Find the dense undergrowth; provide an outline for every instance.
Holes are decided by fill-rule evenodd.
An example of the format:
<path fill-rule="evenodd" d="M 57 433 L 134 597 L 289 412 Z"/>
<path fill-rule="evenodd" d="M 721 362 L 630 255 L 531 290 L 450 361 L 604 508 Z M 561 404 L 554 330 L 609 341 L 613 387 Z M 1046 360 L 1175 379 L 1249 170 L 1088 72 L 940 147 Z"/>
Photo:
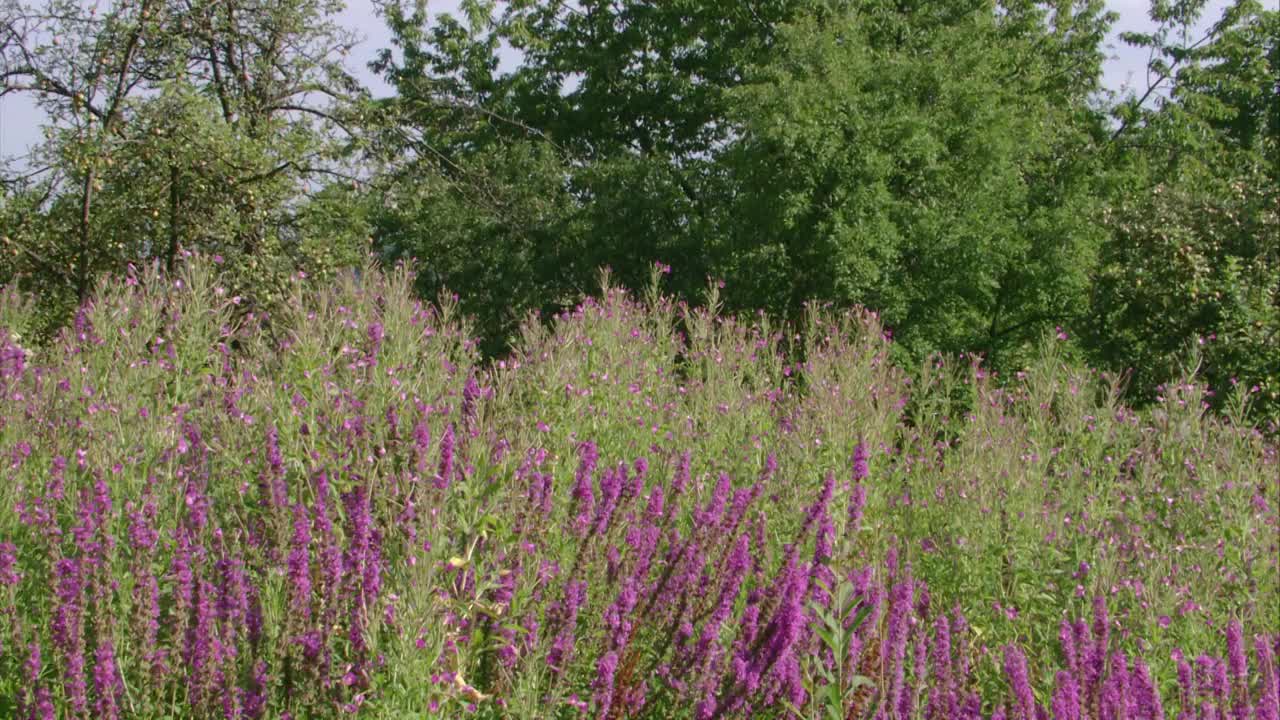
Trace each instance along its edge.
<path fill-rule="evenodd" d="M 1065 363 L 1051 338 L 1036 365 L 1002 386 L 972 363 L 938 360 L 912 376 L 895 367 L 875 316 L 813 309 L 802 328 L 773 328 L 762 315 L 750 323 L 672 302 L 652 287 L 641 302 L 612 287 L 549 324 L 527 323 L 513 355 L 484 367 L 450 298 L 433 307 L 414 301 L 408 272 L 362 272 L 324 289 L 295 277 L 292 299 L 270 318 L 250 312 L 218 285 L 217 266 L 194 260 L 176 278 L 144 273 L 108 282 L 54 345 L 34 350 L 20 336 L 30 308 L 15 291 L 0 298 L 0 454 L 0 715 L 23 717 L 516 717 L 1249 718 L 1278 720 L 1280 465 L 1275 444 L 1242 421 L 1249 392 L 1241 387 L 1226 417 L 1205 412 L 1205 389 L 1191 377 L 1162 389 L 1160 402 L 1139 414 L 1120 404 L 1115 380 Z"/>

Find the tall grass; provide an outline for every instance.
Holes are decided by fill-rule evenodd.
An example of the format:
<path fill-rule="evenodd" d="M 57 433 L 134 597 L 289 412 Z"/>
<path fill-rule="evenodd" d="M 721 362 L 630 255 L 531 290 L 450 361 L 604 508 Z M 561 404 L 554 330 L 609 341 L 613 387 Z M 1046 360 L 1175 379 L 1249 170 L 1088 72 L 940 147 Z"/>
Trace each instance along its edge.
<path fill-rule="evenodd" d="M 892 345 L 872 314 L 813 308 L 798 329 L 719 315 L 714 293 L 697 309 L 662 296 L 657 273 L 642 302 L 612 286 L 549 323 L 528 322 L 511 357 L 483 366 L 450 297 L 429 305 L 413 300 L 409 272 L 364 270 L 323 288 L 300 276 L 275 316 L 254 312 L 220 286 L 216 265 L 195 259 L 172 278 L 145 271 L 107 282 L 54 345 L 32 349 L 22 335 L 31 305 L 12 290 L 0 295 L 0 445 L 7 480 L 0 489 L 0 713 L 21 717 L 518 717 L 1249 718 L 1277 720 L 1277 645 L 1280 641 L 1280 462 L 1275 445 L 1234 415 L 1211 417 L 1194 376 L 1163 389 L 1160 405 L 1138 414 L 1120 404 L 1115 381 L 1063 361 L 1058 340 L 1047 339 L 1039 363 L 1008 383 L 995 383 L 975 361 L 935 359 L 913 376 L 890 363 Z"/>

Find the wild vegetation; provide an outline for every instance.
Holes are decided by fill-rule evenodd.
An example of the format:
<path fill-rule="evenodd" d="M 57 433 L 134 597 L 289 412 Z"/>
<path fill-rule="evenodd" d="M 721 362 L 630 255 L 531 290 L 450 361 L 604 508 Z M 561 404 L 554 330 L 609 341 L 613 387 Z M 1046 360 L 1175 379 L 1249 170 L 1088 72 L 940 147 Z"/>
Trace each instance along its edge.
<path fill-rule="evenodd" d="M 0 160 L 0 714 L 26 719 L 148 717 L 866 718 L 870 720 L 1280 720 L 1280 13 L 1255 0 L 1152 0 L 1153 32 L 1122 37 L 1151 58 L 1136 87 L 1108 90 L 1100 79 L 1114 16 L 1101 0 L 463 0 L 453 16 L 421 2 L 377 1 L 393 46 L 361 58 L 392 90 L 375 99 L 346 64 L 358 44 L 339 25 L 333 0 L 0 0 L 0 96 L 31 97 L 46 114 L 43 139 L 25 156 Z"/>
<path fill-rule="evenodd" d="M 229 289 L 225 263 L 196 259 L 106 280 L 50 345 L 27 345 L 26 329 L 41 322 L 31 298 L 10 287 L 0 297 L 0 459 L 0 713 L 19 718 L 87 717 L 952 718 L 1219 718 L 1276 720 L 1280 706 L 1280 449 L 1245 419 L 1256 392 L 1239 384 L 1224 401 L 1225 416 L 1208 411 L 1206 387 L 1191 374 L 1161 388 L 1155 405 L 1138 413 L 1122 404 L 1115 376 L 1085 370 L 1062 356 L 1068 339 L 1047 335 L 1032 366 L 999 385 L 977 360 L 934 358 L 913 376 L 892 364 L 892 345 L 875 314 L 811 306 L 797 327 L 721 314 L 715 284 L 698 307 L 662 294 L 665 267 L 657 266 L 640 301 L 609 285 L 547 324 L 527 321 L 511 355 L 486 366 L 452 296 L 430 305 L 413 299 L 411 272 L 365 270 L 319 281 L 296 274 L 287 280 L 287 301 L 266 315 Z"/>

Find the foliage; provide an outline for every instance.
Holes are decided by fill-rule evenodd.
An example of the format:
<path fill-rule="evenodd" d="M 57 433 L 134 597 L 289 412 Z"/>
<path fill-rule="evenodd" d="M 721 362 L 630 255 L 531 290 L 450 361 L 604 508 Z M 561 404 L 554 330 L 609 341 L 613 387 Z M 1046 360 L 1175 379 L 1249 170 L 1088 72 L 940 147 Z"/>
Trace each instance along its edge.
<path fill-rule="evenodd" d="M 1280 357 L 1280 246 L 1270 240 L 1280 235 L 1280 96 L 1274 90 L 1280 69 L 1280 12 L 1263 10 L 1257 2 L 1238 2 L 1227 8 L 1208 36 L 1194 41 L 1185 31 L 1201 10 L 1202 3 L 1172 3 L 1156 16 L 1163 22 L 1157 34 L 1130 38 L 1131 42 L 1150 47 L 1155 57 L 1150 93 L 1166 87 L 1170 95 L 1148 110 L 1134 97 L 1117 107 L 1120 124 L 1114 132 L 1117 183 L 1116 196 L 1103 219 L 1111 237 L 1093 283 L 1086 326 L 1090 334 L 1087 345 L 1098 363 L 1131 373 L 1136 395 L 1150 397 L 1157 386 L 1177 377 L 1188 346 L 1197 348 L 1203 377 L 1223 396 L 1238 382 L 1259 394 L 1258 417 L 1275 419 L 1280 411 L 1276 357 Z"/>
<path fill-rule="evenodd" d="M 318 281 L 295 274 L 275 318 L 243 312 L 219 265 L 198 257 L 165 276 L 158 267 L 106 281 L 52 346 L 34 349 L 9 329 L 0 336 L 0 451 L 11 479 L 0 491 L 0 711 L 20 717 L 407 717 L 788 717 L 991 718 L 1012 717 L 1171 717 L 1179 711 L 1268 720 L 1278 703 L 1274 644 L 1280 640 L 1278 449 L 1241 419 L 1208 414 L 1204 386 L 1185 378 L 1148 414 L 1126 409 L 1109 379 L 1063 362 L 1055 337 L 1018 384 L 1000 389 L 975 366 L 938 370 L 971 390 L 974 409 L 957 422 L 930 414 L 955 394 L 947 381 L 919 388 L 888 362 L 890 344 L 872 315 L 811 310 L 802 328 L 738 321 L 652 291 L 645 305 L 609 285 L 547 326 L 526 324 L 515 353 L 485 370 L 451 296 L 432 307 L 414 300 L 409 268 L 384 275 L 371 268 Z M 0 324 L 22 326 L 30 299 L 9 288 L 0 293 Z"/>
<path fill-rule="evenodd" d="M 989 370 L 1008 378 L 1036 361 L 1037 338 L 1060 327 L 1095 365 L 1130 376 L 1130 400 L 1147 403 L 1180 373 L 1179 358 L 1194 346 L 1219 403 L 1234 381 L 1257 388 L 1256 419 L 1276 418 L 1277 278 L 1275 247 L 1278 170 L 1277 13 L 1254 0 L 1231 1 L 1202 37 L 1191 34 L 1208 8 L 1206 0 L 1153 1 L 1154 31 L 1122 35 L 1150 55 L 1146 86 L 1120 95 L 1100 86 L 1106 38 L 1115 17 L 1100 0 L 895 3 L 879 0 L 775 0 L 738 4 L 691 0 L 463 1 L 456 16 L 398 0 L 377 3 L 392 36 L 370 65 L 395 91 L 371 101 L 343 65 L 353 41 L 335 25 L 336 4 L 306 0 L 187 3 L 123 0 L 97 10 L 66 0 L 6 0 L 0 13 L 2 93 L 28 93 L 50 114 L 45 141 L 31 157 L 0 172 L 4 278 L 41 293 L 41 339 L 65 324 L 100 274 L 195 250 L 221 255 L 246 306 L 270 308 L 283 299 L 294 270 L 325 276 L 359 265 L 369 243 L 385 264 L 414 258 L 421 297 L 458 292 L 491 358 L 510 350 L 531 314 L 548 321 L 586 296 L 603 267 L 624 287 L 642 288 L 655 261 L 669 268 L 664 287 L 687 302 L 700 302 L 708 279 L 723 283 L 720 300 L 727 312 L 766 311 L 799 323 L 810 301 L 871 308 L 893 334 L 897 362 L 922 367 L 934 353 L 980 355 Z"/>
<path fill-rule="evenodd" d="M 865 304 L 879 309 L 913 350 L 980 348 L 992 354 L 1022 347 L 1051 321 L 1065 319 L 1081 301 L 1100 233 L 1086 218 L 1099 206 L 1089 181 L 1087 148 L 1100 132 L 1101 116 L 1086 105 L 1102 61 L 1097 46 L 1110 20 L 1095 3 L 1069 6 L 1053 17 L 1038 4 L 1012 3 L 990 8 L 935 4 L 930 12 L 875 3 L 777 2 L 732 9 L 716 3 L 510 3 L 499 13 L 492 3 L 471 2 L 465 24 L 446 15 L 436 20 L 391 3 L 386 12 L 404 61 L 384 55 L 379 65 L 397 89 L 397 125 L 411 135 L 411 166 L 447 180 L 410 189 L 423 200 L 390 206 L 383 236 L 391 247 L 431 260 L 430 289 L 446 284 L 470 295 L 487 334 L 503 336 L 522 318 L 532 297 L 561 301 L 579 296 L 597 267 L 636 268 L 658 259 L 673 267 L 672 288 L 691 298 L 709 273 L 726 279 L 730 308 L 765 307 L 794 316 L 809 299 Z M 503 42 L 520 53 L 518 66 L 500 72 L 497 53 Z M 623 283 L 637 288 L 644 280 L 621 271 Z M 473 269 L 494 260 L 494 271 L 482 277 Z M 516 200 L 528 191 L 541 205 Z"/>
<path fill-rule="evenodd" d="M 279 299 L 280 283 L 294 266 L 325 263 L 320 254 L 307 254 L 298 233 L 319 231 L 309 210 L 310 185 L 350 177 L 334 164 L 354 139 L 360 91 L 340 64 L 352 41 L 333 21 L 337 5 L 309 0 L 270 0 L 261 3 L 120 1 L 102 7 L 61 0 L 9 0 L 0 11 L 0 94 L 30 93 L 48 116 L 44 140 L 27 159 L 22 177 L 5 183 L 6 205 L 21 205 L 22 222 L 5 227 L 5 244 L 10 254 L 3 278 L 21 277 L 28 288 L 39 288 L 56 315 L 65 314 L 88 295 L 98 274 L 158 259 L 170 267 L 182 251 L 200 250 L 225 257 L 229 265 L 243 270 L 236 289 L 264 305 Z M 323 228 L 326 245 L 349 240 L 338 228 Z"/>

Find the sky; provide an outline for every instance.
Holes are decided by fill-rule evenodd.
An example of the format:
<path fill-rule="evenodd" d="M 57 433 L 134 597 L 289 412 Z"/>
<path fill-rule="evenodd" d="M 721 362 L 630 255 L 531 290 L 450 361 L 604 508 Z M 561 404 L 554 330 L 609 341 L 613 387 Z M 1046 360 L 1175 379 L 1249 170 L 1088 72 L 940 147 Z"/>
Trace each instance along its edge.
<path fill-rule="evenodd" d="M 1143 50 L 1129 47 L 1119 40 L 1119 33 L 1127 31 L 1150 31 L 1153 26 L 1147 14 L 1150 0 L 1109 0 L 1108 7 L 1120 15 L 1113 30 L 1108 49 L 1109 58 L 1104 67 L 1104 85 L 1110 89 L 1119 90 L 1129 87 L 1144 90 L 1147 55 Z M 352 53 L 350 69 L 376 96 L 389 94 L 389 88 L 366 68 L 366 64 L 378 49 L 389 46 L 389 33 L 384 23 L 377 17 L 371 0 L 348 0 L 348 5 L 341 17 L 342 23 L 365 39 Z M 40 138 L 39 125 L 43 116 L 27 95 L 13 94 L 0 99 L 0 157 L 24 156 L 28 147 Z M 456 12 L 459 0 L 428 0 L 428 8 L 433 13 Z M 1218 19 L 1226 0 L 1212 0 L 1205 18 L 1210 21 Z"/>

